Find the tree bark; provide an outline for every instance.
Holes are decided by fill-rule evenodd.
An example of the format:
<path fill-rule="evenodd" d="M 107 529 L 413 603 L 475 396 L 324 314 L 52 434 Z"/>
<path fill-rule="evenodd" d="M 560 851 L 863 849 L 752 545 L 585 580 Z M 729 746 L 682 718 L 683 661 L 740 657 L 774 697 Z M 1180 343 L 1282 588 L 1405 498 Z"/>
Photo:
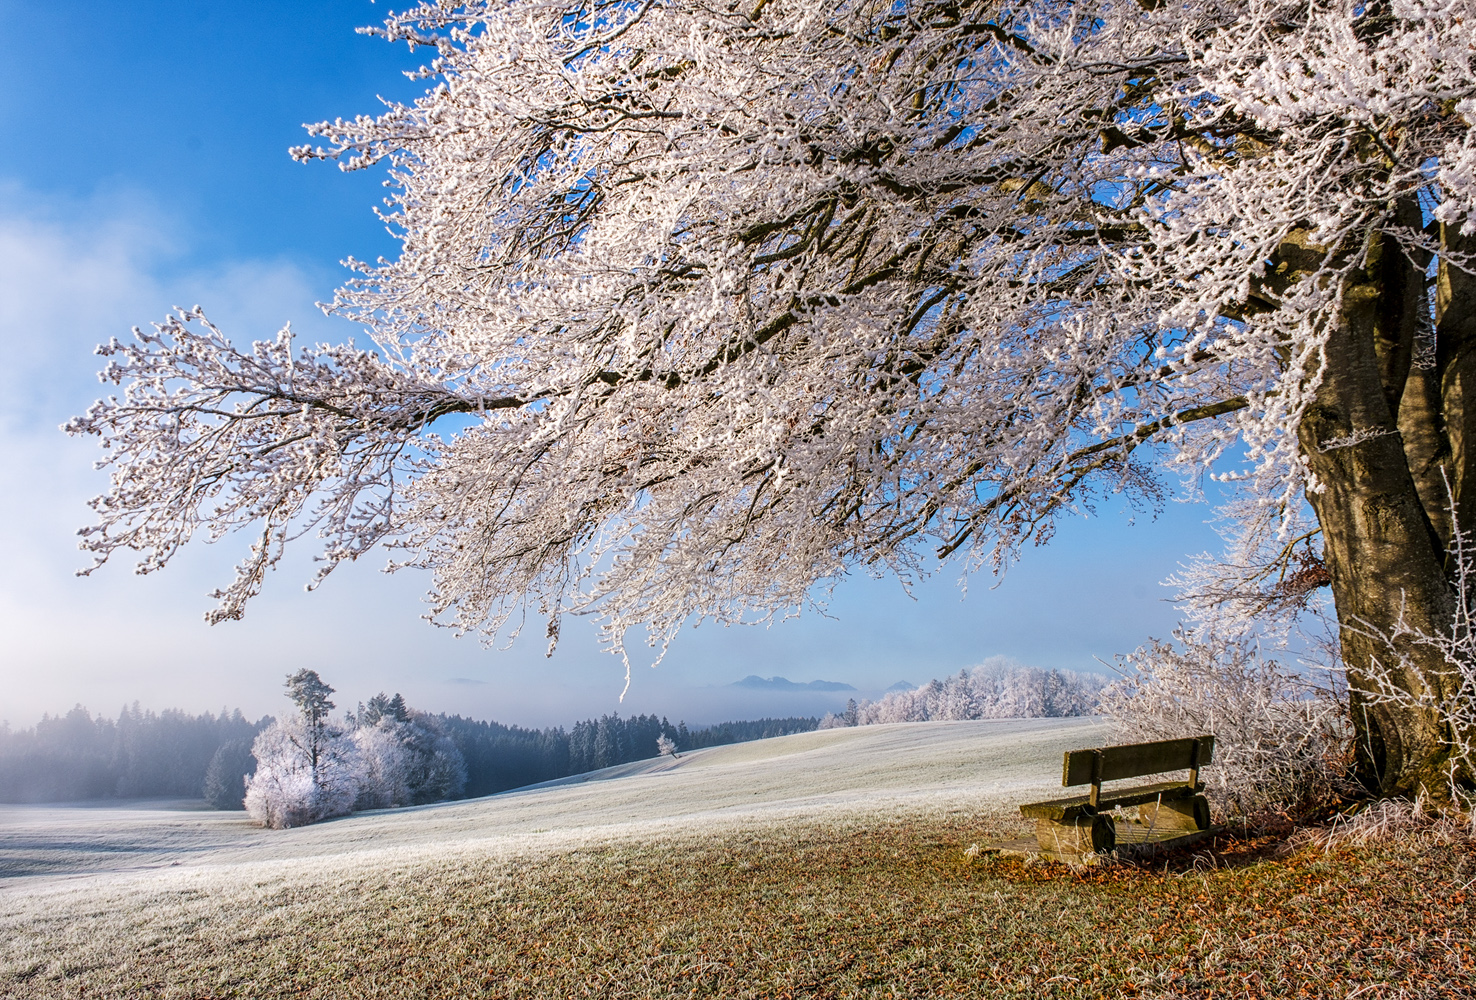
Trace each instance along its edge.
<path fill-rule="evenodd" d="M 1476 528 L 1465 512 L 1473 496 L 1468 409 L 1465 396 L 1476 384 L 1476 351 L 1471 350 L 1470 276 L 1458 271 L 1440 286 L 1450 303 L 1436 319 L 1435 349 L 1431 350 L 1429 308 L 1423 269 L 1386 234 L 1375 232 L 1366 248 L 1365 264 L 1344 289 L 1339 320 L 1328 341 L 1315 399 L 1298 428 L 1300 445 L 1317 483 L 1308 498 L 1320 522 L 1348 674 L 1358 776 L 1369 789 L 1385 796 L 1426 794 L 1445 797 L 1452 736 L 1438 708 L 1415 701 L 1424 694 L 1447 695 L 1448 665 L 1438 649 L 1394 636 L 1400 624 L 1428 636 L 1450 635 L 1456 608 L 1449 548 L 1456 521 Z M 1418 206 L 1408 205 L 1398 214 L 1413 216 L 1418 223 Z M 1389 699 L 1391 689 L 1406 696 Z"/>

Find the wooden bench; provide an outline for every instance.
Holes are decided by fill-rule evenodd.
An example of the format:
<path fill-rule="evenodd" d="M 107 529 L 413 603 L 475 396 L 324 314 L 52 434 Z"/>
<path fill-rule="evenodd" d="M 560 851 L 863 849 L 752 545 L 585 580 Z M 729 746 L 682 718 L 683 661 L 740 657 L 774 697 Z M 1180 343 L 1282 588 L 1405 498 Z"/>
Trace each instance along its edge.
<path fill-rule="evenodd" d="M 1020 805 L 1022 815 L 1036 820 L 1036 839 L 1001 843 L 993 848 L 1004 853 L 1041 855 L 1075 864 L 1128 845 L 1159 847 L 1177 846 L 1203 838 L 1211 831 L 1209 809 L 1198 774 L 1200 768 L 1213 762 L 1214 736 L 1206 735 L 1182 739 L 1072 751 L 1065 753 L 1062 787 L 1091 786 L 1086 794 Z M 1188 779 L 1103 791 L 1102 783 L 1188 769 Z M 1109 815 L 1112 810 L 1138 806 L 1138 814 L 1128 817 Z"/>

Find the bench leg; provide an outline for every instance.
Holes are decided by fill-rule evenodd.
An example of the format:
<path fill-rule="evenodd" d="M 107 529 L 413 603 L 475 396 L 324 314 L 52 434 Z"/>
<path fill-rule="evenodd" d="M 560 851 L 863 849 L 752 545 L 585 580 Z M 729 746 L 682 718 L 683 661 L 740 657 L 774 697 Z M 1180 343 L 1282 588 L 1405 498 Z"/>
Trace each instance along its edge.
<path fill-rule="evenodd" d="M 1206 798 L 1202 794 L 1189 797 L 1160 802 L 1145 803 L 1139 806 L 1141 823 L 1156 830 L 1167 831 L 1177 830 L 1190 831 L 1206 830 L 1210 828 L 1210 809 Z"/>
<path fill-rule="evenodd" d="M 1044 819 L 1037 820 L 1037 843 L 1042 852 L 1057 855 L 1067 860 L 1078 859 L 1093 853 L 1106 853 L 1113 850 L 1116 842 L 1115 825 L 1110 817 L 1100 815 L 1079 817 L 1075 821 L 1060 823 Z"/>

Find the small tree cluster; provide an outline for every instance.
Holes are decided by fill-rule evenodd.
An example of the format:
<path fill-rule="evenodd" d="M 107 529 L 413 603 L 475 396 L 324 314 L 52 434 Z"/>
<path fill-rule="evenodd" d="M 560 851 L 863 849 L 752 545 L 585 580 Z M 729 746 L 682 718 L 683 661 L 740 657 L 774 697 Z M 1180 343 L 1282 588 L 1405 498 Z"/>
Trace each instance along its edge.
<path fill-rule="evenodd" d="M 330 721 L 332 687 L 323 682 L 316 672 L 306 668 L 288 676 L 285 687 L 298 712 L 272 725 L 258 735 L 251 749 L 259 765 L 247 783 L 245 805 L 250 816 L 262 825 L 277 829 L 299 826 L 350 812 L 358 790 L 358 761 L 353 744 L 345 738 L 344 730 Z"/>
<path fill-rule="evenodd" d="M 252 749 L 258 765 L 246 788 L 245 805 L 255 821 L 276 829 L 298 826 L 361 809 L 411 805 L 458 797 L 466 786 L 466 768 L 462 755 L 434 717 L 408 709 L 401 696 L 377 695 L 342 727 L 330 720 L 332 689 L 312 670 L 302 670 L 288 678 L 287 689 L 299 712 L 261 732 Z"/>
<path fill-rule="evenodd" d="M 1084 716 L 1094 712 L 1105 681 L 1096 674 L 1021 666 L 997 657 L 941 680 L 935 679 L 915 690 L 890 692 L 877 701 L 850 702 L 842 715 L 827 714 L 820 723 L 820 728 L 902 722 Z"/>
<path fill-rule="evenodd" d="M 315 727 L 308 716 L 299 714 L 285 717 L 259 734 L 251 749 L 258 766 L 246 786 L 245 808 L 254 821 L 274 829 L 297 827 L 351 812 L 358 793 L 360 780 L 359 762 L 355 747 L 340 727 L 324 722 Z"/>
<path fill-rule="evenodd" d="M 420 804 L 460 797 L 467 785 L 467 768 L 461 753 L 435 717 L 409 709 L 398 692 L 391 698 L 382 693 L 373 698 L 358 714 L 352 738 L 361 756 L 361 782 L 355 809 L 381 808 Z"/>

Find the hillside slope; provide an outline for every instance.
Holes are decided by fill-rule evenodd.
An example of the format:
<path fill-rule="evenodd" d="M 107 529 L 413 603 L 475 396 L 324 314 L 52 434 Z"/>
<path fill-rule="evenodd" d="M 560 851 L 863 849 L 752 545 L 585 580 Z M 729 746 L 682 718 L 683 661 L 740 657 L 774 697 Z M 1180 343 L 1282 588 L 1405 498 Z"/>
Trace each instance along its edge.
<path fill-rule="evenodd" d="M 472 852 L 508 856 L 607 841 L 659 838 L 805 821 L 865 822 L 866 818 L 918 813 L 978 816 L 1004 822 L 1018 802 L 1055 787 L 1062 751 L 1107 740 L 1104 724 L 1090 719 L 917 723 L 820 731 L 708 749 L 624 765 L 475 800 L 361 814 L 297 830 L 269 831 L 251 826 L 241 814 L 165 808 L 14 807 L 0 812 L 0 877 L 0 897 L 24 894 L 103 877 L 145 883 L 190 872 L 230 877 L 232 870 L 265 867 L 282 876 L 299 865 L 344 867 L 404 862 L 409 856 Z"/>
<path fill-rule="evenodd" d="M 968 845 L 1021 827 L 1015 804 L 1053 789 L 1062 750 L 1110 740 L 1100 722 L 1042 721 L 907 724 L 813 733 L 645 762 L 472 802 L 365 814 L 300 830 L 263 832 L 233 815 L 186 809 L 38 808 L 0 811 L 0 860 L 15 877 L 0 878 L 0 996 L 16 1000 L 300 997 L 308 1000 L 434 998 L 778 998 L 988 997 L 992 1000 L 1097 1000 L 1101 997 L 1476 997 L 1473 901 L 1449 888 L 1468 881 L 1475 854 L 1468 840 L 1444 836 L 1350 851 L 1292 847 L 1267 837 L 1222 837 L 1147 868 L 1120 864 L 1085 872 L 969 853 Z"/>

